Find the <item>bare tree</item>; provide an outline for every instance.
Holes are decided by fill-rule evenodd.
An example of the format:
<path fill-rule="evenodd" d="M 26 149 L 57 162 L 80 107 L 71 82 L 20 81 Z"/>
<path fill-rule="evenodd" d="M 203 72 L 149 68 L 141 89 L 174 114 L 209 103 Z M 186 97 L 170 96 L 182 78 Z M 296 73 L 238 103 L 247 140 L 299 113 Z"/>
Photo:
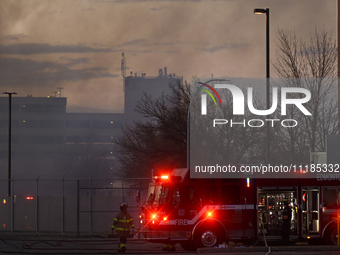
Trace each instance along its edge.
<path fill-rule="evenodd" d="M 336 86 L 337 82 L 337 50 L 336 41 L 325 30 L 317 31 L 316 28 L 314 32 L 310 37 L 309 41 L 298 40 L 295 33 L 279 30 L 277 36 L 277 43 L 276 62 L 274 67 L 284 86 L 307 88 L 311 93 L 311 100 L 304 105 L 312 115 L 306 116 L 295 109 L 288 109 L 287 117 L 297 119 L 300 125 L 297 129 L 281 130 L 277 130 L 277 134 L 281 137 L 275 147 L 276 151 L 276 155 L 287 160 L 307 160 L 309 151 L 325 151 L 325 135 L 336 133 L 338 128 L 337 117 L 337 90 Z M 293 97 L 300 97 L 303 95 L 290 95 Z"/>
<path fill-rule="evenodd" d="M 200 108 L 201 106 L 199 96 L 194 99 L 192 98 L 193 94 L 198 88 L 190 87 L 188 83 L 183 84 L 178 83 L 173 85 L 170 84 L 172 94 L 154 98 L 145 94 L 136 107 L 136 111 L 146 118 L 144 121 L 135 122 L 133 126 L 125 126 L 122 136 L 115 140 L 116 149 L 121 167 L 122 174 L 126 177 L 136 177 L 149 176 L 152 168 L 156 175 L 160 170 L 167 171 L 180 167 L 186 167 L 187 163 L 187 131 L 188 111 L 191 99 L 192 101 L 191 110 L 190 131 L 195 130 L 195 139 L 191 138 L 190 151 L 200 160 L 211 160 L 216 159 L 223 164 L 228 164 L 247 163 L 255 161 L 261 161 L 262 151 L 255 147 L 261 142 L 261 129 L 245 127 L 231 127 L 228 125 L 222 125 L 212 129 L 212 121 L 216 116 L 216 112 L 211 112 L 202 118 Z M 220 115 L 227 119 L 233 119 L 234 122 L 243 121 L 232 115 L 232 98 L 230 94 L 224 94 L 220 93 L 223 101 L 223 108 L 218 110 Z M 215 105 L 207 107 L 212 111 L 216 109 Z"/>
<path fill-rule="evenodd" d="M 252 127 L 248 124 L 248 120 L 259 119 L 259 117 L 247 112 L 243 115 L 233 115 L 233 95 L 227 90 L 218 90 L 223 106 L 215 106 L 213 100 L 207 101 L 207 115 L 201 116 L 201 105 L 198 95 L 192 104 L 191 113 L 192 116 L 190 124 L 193 136 L 190 140 L 194 158 L 196 165 L 213 165 L 217 164 L 221 165 L 258 163 L 263 161 L 265 157 L 264 150 L 260 149 L 263 145 L 265 127 Z M 257 94 L 253 95 L 253 101 L 255 108 L 261 108 Z M 217 124 L 213 127 L 214 119 L 218 119 L 224 124 Z M 250 125 L 260 125 L 255 122 Z"/>
<path fill-rule="evenodd" d="M 136 107 L 136 111 L 144 117 L 145 121 L 135 122 L 133 126 L 125 126 L 122 136 L 115 140 L 115 142 L 122 173 L 126 177 L 135 177 L 150 176 L 150 170 L 154 168 L 155 174 L 161 170 L 169 171 L 174 168 L 186 166 L 187 123 L 187 115 L 190 98 L 189 87 L 187 83 L 183 85 L 179 82 L 175 84 L 170 84 L 171 94 L 162 96 L 158 98 L 153 98 L 149 95 L 145 94 Z"/>

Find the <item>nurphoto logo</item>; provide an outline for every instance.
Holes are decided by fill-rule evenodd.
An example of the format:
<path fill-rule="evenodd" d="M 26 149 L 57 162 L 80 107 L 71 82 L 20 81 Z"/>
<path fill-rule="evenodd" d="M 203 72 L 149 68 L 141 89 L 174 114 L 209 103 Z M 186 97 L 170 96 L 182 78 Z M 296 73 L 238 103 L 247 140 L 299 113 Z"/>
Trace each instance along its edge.
<path fill-rule="evenodd" d="M 232 101 L 233 109 L 233 115 L 245 115 L 245 96 L 242 90 L 237 86 L 229 84 L 215 84 L 214 88 L 204 83 L 199 83 L 203 85 L 199 88 L 207 93 L 205 94 L 201 94 L 201 115 L 207 115 L 207 94 L 214 100 L 215 107 L 217 104 L 213 94 L 203 87 L 204 86 L 211 90 L 219 100 L 221 107 L 223 107 L 222 101 L 220 96 L 215 89 L 227 89 L 231 92 L 233 103 Z M 304 88 L 290 87 L 281 87 L 281 108 L 281 116 L 287 116 L 287 105 L 293 105 L 299 109 L 305 116 L 310 116 L 312 115 L 303 104 L 307 103 L 311 98 L 311 94 L 309 90 Z M 274 113 L 278 107 L 278 103 L 279 95 L 277 86 L 272 88 L 272 96 L 271 100 L 272 104 L 270 109 L 261 110 L 254 108 L 253 97 L 253 87 L 247 87 L 247 103 L 248 109 L 252 114 L 260 116 L 267 116 Z M 264 121 L 270 122 L 273 128 L 275 121 L 280 121 L 279 119 L 252 119 L 247 121 L 248 126 L 253 127 L 261 127 L 264 125 Z M 213 119 L 213 126 L 219 125 L 223 125 L 230 123 L 231 126 L 236 125 L 241 125 L 246 126 L 246 120 L 239 122 L 233 122 L 232 120 L 222 119 Z M 281 121 L 282 127 L 294 127 L 298 124 L 296 120 L 292 119 L 286 119 Z M 288 95 L 299 94 L 299 96 L 297 97 L 288 96 Z"/>

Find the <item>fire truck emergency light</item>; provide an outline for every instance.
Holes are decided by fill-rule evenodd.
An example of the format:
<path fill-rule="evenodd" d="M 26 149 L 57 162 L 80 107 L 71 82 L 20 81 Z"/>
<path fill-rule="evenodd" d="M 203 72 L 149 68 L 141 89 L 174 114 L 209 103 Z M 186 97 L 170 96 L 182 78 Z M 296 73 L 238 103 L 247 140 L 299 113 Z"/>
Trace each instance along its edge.
<path fill-rule="evenodd" d="M 28 196 L 27 195 L 26 200 L 33 200 L 33 197 Z"/>
<path fill-rule="evenodd" d="M 212 215 L 212 212 L 208 212 L 207 215 L 209 217 L 213 216 Z"/>
<path fill-rule="evenodd" d="M 165 180 L 169 179 L 169 176 L 163 175 L 161 176 L 156 176 L 153 178 L 157 179 L 161 179 Z"/>

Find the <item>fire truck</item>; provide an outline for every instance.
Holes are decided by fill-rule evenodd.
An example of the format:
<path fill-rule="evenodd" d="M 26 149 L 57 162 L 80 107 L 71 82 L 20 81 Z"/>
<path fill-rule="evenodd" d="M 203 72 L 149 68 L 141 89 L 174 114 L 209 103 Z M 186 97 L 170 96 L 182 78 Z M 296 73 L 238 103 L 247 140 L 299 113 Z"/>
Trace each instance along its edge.
<path fill-rule="evenodd" d="M 190 178 L 190 169 L 186 168 L 173 170 L 169 176 L 156 176 L 149 185 L 146 201 L 142 204 L 139 199 L 141 194 L 137 193 L 137 200 L 142 206 L 142 212 L 139 217 L 140 225 L 140 238 L 156 243 L 179 243 L 186 250 L 194 250 L 200 247 L 211 247 L 231 241 L 247 244 L 254 243 L 265 235 L 267 240 L 281 240 L 283 201 L 288 201 L 292 212 L 290 231 L 290 240 L 306 240 L 314 243 L 315 239 L 322 240 L 330 244 L 337 244 L 337 220 L 340 210 L 340 177 L 319 174 L 317 179 L 306 179 L 302 178 L 290 179 L 259 179 L 255 178 L 203 179 L 196 179 Z"/>

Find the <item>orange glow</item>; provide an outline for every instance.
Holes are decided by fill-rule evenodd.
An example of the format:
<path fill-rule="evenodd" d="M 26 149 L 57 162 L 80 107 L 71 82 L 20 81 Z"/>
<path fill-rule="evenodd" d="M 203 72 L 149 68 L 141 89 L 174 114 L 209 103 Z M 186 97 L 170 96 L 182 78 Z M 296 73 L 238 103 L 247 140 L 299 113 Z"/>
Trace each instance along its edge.
<path fill-rule="evenodd" d="M 310 239 L 312 237 L 308 236 L 307 235 L 307 239 Z"/>
<path fill-rule="evenodd" d="M 156 214 L 152 215 L 152 218 L 155 219 L 156 218 Z"/>
<path fill-rule="evenodd" d="M 6 199 L 3 199 L 3 204 L 6 204 L 7 203 Z"/>
<path fill-rule="evenodd" d="M 163 220 L 166 221 L 167 221 L 167 217 L 164 217 Z"/>
<path fill-rule="evenodd" d="M 207 213 L 208 217 L 212 216 L 212 212 L 209 212 Z"/>
<path fill-rule="evenodd" d="M 26 199 L 27 200 L 33 200 L 33 197 L 31 197 L 27 196 Z"/>

